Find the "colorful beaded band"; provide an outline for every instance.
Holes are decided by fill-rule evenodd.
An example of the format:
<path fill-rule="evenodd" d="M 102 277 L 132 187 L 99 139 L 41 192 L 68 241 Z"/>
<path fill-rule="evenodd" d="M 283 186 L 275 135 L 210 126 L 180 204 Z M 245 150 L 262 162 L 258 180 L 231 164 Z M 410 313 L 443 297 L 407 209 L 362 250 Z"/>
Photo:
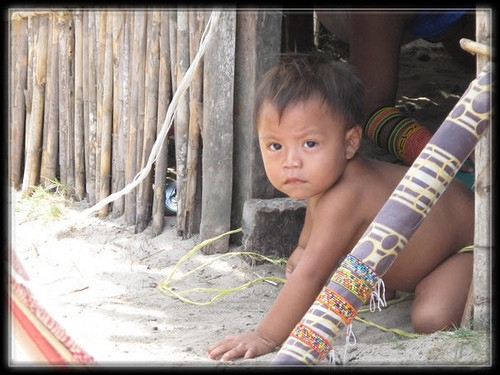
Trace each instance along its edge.
<path fill-rule="evenodd" d="M 379 144 L 378 140 L 380 135 L 380 131 L 384 128 L 384 124 L 385 125 L 393 119 L 399 117 L 400 113 L 401 112 L 394 107 L 382 107 L 373 113 L 365 124 L 364 129 L 366 135 L 372 140 L 376 143 Z"/>
<path fill-rule="evenodd" d="M 353 255 L 349 253 L 345 258 L 340 267 L 344 267 L 352 271 L 357 275 L 365 279 L 372 287 L 373 290 L 378 281 L 378 277 L 374 270 Z"/>
<path fill-rule="evenodd" d="M 422 126 L 415 120 L 406 116 L 394 107 L 382 107 L 374 112 L 365 124 L 364 129 L 365 135 L 378 145 L 391 153 L 399 159 L 410 165 L 425 146 L 432 135 L 427 129 Z"/>
<path fill-rule="evenodd" d="M 292 331 L 291 335 L 299 340 L 309 347 L 313 348 L 319 355 L 323 358 L 333 349 L 326 339 L 308 327 L 301 323 L 298 323 L 293 331 Z"/>
<path fill-rule="evenodd" d="M 402 160 L 409 166 L 419 155 L 422 150 L 426 145 L 433 135 L 426 129 L 421 127 L 415 130 L 407 136 L 406 144 L 404 148 Z"/>
<path fill-rule="evenodd" d="M 351 304 L 341 296 L 339 294 L 325 286 L 322 291 L 315 300 L 327 306 L 331 310 L 335 312 L 343 319 L 346 324 L 350 324 L 350 322 L 357 314 L 357 312 Z"/>
<path fill-rule="evenodd" d="M 332 277 L 332 281 L 348 290 L 361 300 L 362 304 L 366 302 L 370 296 L 372 292 L 372 288 L 363 281 L 363 279 L 354 274 L 348 269 L 341 267 L 339 267 Z"/>

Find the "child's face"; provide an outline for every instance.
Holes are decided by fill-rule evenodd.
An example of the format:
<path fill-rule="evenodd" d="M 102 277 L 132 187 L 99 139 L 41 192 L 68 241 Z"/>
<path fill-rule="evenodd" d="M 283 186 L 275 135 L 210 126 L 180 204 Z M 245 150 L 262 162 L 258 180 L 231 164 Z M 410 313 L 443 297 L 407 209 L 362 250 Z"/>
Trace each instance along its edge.
<path fill-rule="evenodd" d="M 314 98 L 290 106 L 284 110 L 280 120 L 277 110 L 269 101 L 265 101 L 260 110 L 257 121 L 257 128 L 260 147 L 267 176 L 275 188 L 295 199 L 309 199 L 324 192 L 335 184 L 341 176 L 348 160 L 353 157 L 359 145 L 353 149 L 350 134 L 354 128 L 347 130 L 343 122 L 319 99 Z"/>

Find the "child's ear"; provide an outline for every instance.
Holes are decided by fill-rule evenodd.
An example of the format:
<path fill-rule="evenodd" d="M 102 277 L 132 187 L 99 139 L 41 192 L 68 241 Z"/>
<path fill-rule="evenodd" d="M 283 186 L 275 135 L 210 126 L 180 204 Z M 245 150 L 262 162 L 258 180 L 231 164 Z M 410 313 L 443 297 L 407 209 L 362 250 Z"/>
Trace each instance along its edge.
<path fill-rule="evenodd" d="M 345 155 L 347 159 L 353 158 L 361 145 L 362 135 L 362 127 L 358 125 L 355 125 L 346 132 L 345 145 L 346 145 L 345 150 Z"/>

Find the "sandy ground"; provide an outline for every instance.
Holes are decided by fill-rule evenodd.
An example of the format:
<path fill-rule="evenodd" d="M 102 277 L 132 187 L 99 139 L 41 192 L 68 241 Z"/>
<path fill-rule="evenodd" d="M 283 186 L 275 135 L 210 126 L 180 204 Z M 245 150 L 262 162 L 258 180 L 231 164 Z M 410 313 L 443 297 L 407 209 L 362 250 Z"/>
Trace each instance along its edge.
<path fill-rule="evenodd" d="M 157 287 L 169 276 L 177 262 L 199 242 L 198 238 L 182 241 L 176 236 L 175 218 L 169 217 L 163 234 L 152 239 L 150 228 L 138 234 L 121 219 L 85 217 L 79 215 L 87 204 L 68 201 L 56 196 L 45 199 L 20 199 L 19 193 L 13 191 L 11 199 L 11 243 L 31 277 L 31 287 L 37 298 L 79 344 L 88 351 L 101 366 L 200 366 L 204 367 L 265 366 L 271 362 L 274 353 L 252 360 L 239 360 L 223 363 L 207 358 L 207 346 L 229 334 L 243 332 L 253 329 L 269 309 L 281 287 L 262 282 L 226 295 L 207 306 L 189 304 L 163 294 Z M 356 366 L 488 366 L 492 363 L 490 334 L 461 330 L 411 339 L 356 321 L 353 326 L 358 345 L 349 348 L 344 358 L 344 338 L 337 339 L 335 347 L 337 365 Z M 403 48 L 400 97 L 399 103 L 429 127 L 440 124 L 471 79 L 457 68 L 440 47 L 422 42 Z M 283 266 L 269 264 L 251 265 L 238 256 L 217 260 L 199 272 L 182 277 L 188 271 L 215 258 L 197 253 L 179 267 L 171 284 L 178 291 L 197 287 L 232 288 L 254 279 L 254 275 L 284 277 Z M 359 314 L 363 318 L 382 326 L 412 332 L 410 321 L 411 298 L 378 312 Z M 12 364 L 30 364 L 23 350 L 13 341 L 10 351 Z M 367 142 L 363 148 L 363 154 L 376 158 L 391 161 L 391 157 Z M 196 293 L 189 296 L 199 301 L 206 301 L 214 294 Z"/>

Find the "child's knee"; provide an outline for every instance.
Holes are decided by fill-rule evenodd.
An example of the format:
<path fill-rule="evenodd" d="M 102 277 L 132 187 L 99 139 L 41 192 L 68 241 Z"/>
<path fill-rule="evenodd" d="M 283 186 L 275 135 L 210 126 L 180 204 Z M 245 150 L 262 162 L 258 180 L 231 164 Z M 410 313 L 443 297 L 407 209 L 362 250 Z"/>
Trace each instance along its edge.
<path fill-rule="evenodd" d="M 413 308 L 411 316 L 413 328 L 416 333 L 425 334 L 429 334 L 434 332 L 452 328 L 454 324 L 456 324 L 454 317 L 446 311 L 434 305 L 430 305 L 424 306 L 420 305 Z"/>

